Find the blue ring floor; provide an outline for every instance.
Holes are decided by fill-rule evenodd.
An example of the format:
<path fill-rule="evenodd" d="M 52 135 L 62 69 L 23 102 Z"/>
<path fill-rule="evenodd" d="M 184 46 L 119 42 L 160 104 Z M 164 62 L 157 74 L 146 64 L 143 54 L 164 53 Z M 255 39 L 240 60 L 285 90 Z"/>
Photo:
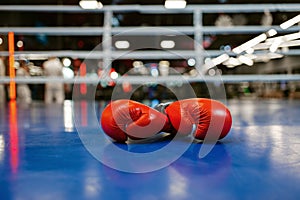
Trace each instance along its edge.
<path fill-rule="evenodd" d="M 0 199 L 7 200 L 20 200 L 24 199 L 33 200 L 53 199 L 57 200 L 74 199 L 173 199 L 300 199 L 300 100 L 229 100 L 227 104 L 232 113 L 233 125 L 229 135 L 215 145 L 208 155 L 200 159 L 197 154 L 204 143 L 198 142 L 192 143 L 188 148 L 177 160 L 163 168 L 155 171 L 144 173 L 130 173 L 118 171 L 103 164 L 94 157 L 85 147 L 78 133 L 78 127 L 74 126 L 74 118 L 70 102 L 60 105 L 47 105 L 36 102 L 27 107 L 10 102 L 0 107 Z M 161 147 L 170 141 L 164 139 L 153 142 L 129 145 L 123 144 L 117 144 L 121 149 L 128 146 L 138 153 Z M 79 126 L 89 127 L 90 115 L 88 102 L 82 102 L 80 106 L 81 112 Z M 101 112 L 106 103 L 100 101 L 96 107 L 97 117 L 101 116 Z M 98 134 L 103 134 L 100 129 Z"/>

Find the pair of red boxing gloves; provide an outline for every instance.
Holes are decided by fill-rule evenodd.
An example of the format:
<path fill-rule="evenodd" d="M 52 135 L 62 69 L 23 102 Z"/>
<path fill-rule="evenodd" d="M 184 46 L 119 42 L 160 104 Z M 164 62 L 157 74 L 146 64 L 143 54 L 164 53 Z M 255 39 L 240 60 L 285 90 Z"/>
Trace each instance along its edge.
<path fill-rule="evenodd" d="M 105 133 L 110 137 L 117 142 L 124 142 L 128 140 L 128 138 L 136 140 L 148 138 L 162 132 L 167 132 L 171 134 L 178 134 L 182 136 L 188 136 L 192 135 L 195 139 L 203 140 L 205 139 L 218 140 L 223 138 L 227 135 L 231 128 L 232 122 L 232 118 L 229 109 L 219 101 L 205 98 L 191 98 L 168 103 L 162 103 L 153 108 L 135 101 L 126 99 L 117 100 L 113 101 L 104 108 L 101 118 L 101 125 Z"/>

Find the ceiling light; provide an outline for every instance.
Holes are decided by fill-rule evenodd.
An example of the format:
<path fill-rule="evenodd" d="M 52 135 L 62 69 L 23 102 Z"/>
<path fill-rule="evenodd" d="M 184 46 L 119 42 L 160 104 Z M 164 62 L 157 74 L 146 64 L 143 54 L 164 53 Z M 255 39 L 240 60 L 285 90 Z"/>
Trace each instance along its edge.
<path fill-rule="evenodd" d="M 255 50 L 261 50 L 270 48 L 270 52 L 271 51 L 275 52 L 279 47 L 287 47 L 288 45 L 293 46 L 299 46 L 298 44 L 300 43 L 296 42 L 292 42 L 294 41 L 298 41 L 296 40 L 300 38 L 300 32 L 296 32 L 298 33 L 289 34 L 282 36 L 271 38 L 268 39 L 263 43 L 258 44 L 253 47 L 251 47 Z M 271 47 L 272 45 L 272 49 Z"/>
<path fill-rule="evenodd" d="M 196 62 L 197 61 L 193 58 L 189 58 L 187 61 L 188 66 L 192 66 L 190 67 L 195 66 Z"/>
<path fill-rule="evenodd" d="M 291 41 L 285 42 L 279 45 L 281 46 L 278 46 L 282 48 L 287 47 L 296 46 L 300 46 L 300 40 L 295 40 Z"/>
<path fill-rule="evenodd" d="M 253 47 L 254 46 L 267 39 L 267 35 L 264 33 L 256 37 L 237 47 L 232 50 L 234 53 L 239 54 L 243 52 L 244 51 L 248 50 L 248 49 Z"/>
<path fill-rule="evenodd" d="M 291 34 L 290 34 L 283 36 L 283 40 L 285 41 L 289 41 L 293 40 L 298 39 L 300 38 L 300 32 L 295 33 Z"/>
<path fill-rule="evenodd" d="M 216 66 L 229 59 L 230 58 L 229 55 L 225 54 L 223 54 L 213 59 L 212 60 L 213 64 Z"/>
<path fill-rule="evenodd" d="M 267 31 L 267 36 L 270 37 L 271 37 L 277 34 L 277 31 L 275 29 L 271 29 Z"/>
<path fill-rule="evenodd" d="M 209 68 L 208 73 L 210 76 L 215 76 L 216 74 L 216 70 L 214 69 L 210 69 Z"/>
<path fill-rule="evenodd" d="M 72 63 L 70 59 L 68 58 L 64 58 L 63 57 L 62 62 L 65 67 L 70 67 L 70 66 Z"/>
<path fill-rule="evenodd" d="M 81 0 L 79 3 L 80 6 L 84 9 L 100 9 L 104 6 L 103 5 L 102 3 L 95 0 Z"/>
<path fill-rule="evenodd" d="M 209 58 L 205 59 L 204 69 L 207 70 L 216 66 L 226 61 L 230 58 L 229 55 L 224 53 L 224 54 L 221 55 L 215 58 L 211 59 Z"/>
<path fill-rule="evenodd" d="M 186 7 L 186 1 L 184 0 L 166 0 L 165 3 L 165 8 L 170 9 L 182 9 Z"/>
<path fill-rule="evenodd" d="M 16 43 L 17 47 L 22 48 L 24 44 L 23 41 L 20 40 Z"/>
<path fill-rule="evenodd" d="M 227 66 L 229 68 L 233 68 L 234 67 L 242 64 L 238 59 L 231 57 L 226 61 L 222 63 Z"/>
<path fill-rule="evenodd" d="M 275 42 L 270 45 L 270 44 L 263 43 L 261 44 L 256 46 L 255 49 L 256 50 L 260 50 L 269 49 L 271 53 L 277 52 L 275 51 L 279 48 L 281 48 L 281 51 L 284 51 L 285 48 L 291 47 L 300 46 L 300 40 L 292 40 L 294 41 L 289 41 L 280 43 L 279 45 Z M 275 45 L 276 43 L 276 47 Z"/>
<path fill-rule="evenodd" d="M 246 53 L 251 54 L 253 54 L 255 50 L 252 48 L 250 48 L 246 50 Z"/>
<path fill-rule="evenodd" d="M 272 59 L 278 59 L 284 57 L 282 54 L 272 53 L 268 53 L 266 54 L 258 54 L 254 60 L 256 62 L 267 62 L 271 60 Z"/>
<path fill-rule="evenodd" d="M 281 28 L 283 29 L 287 29 L 300 21 L 300 15 L 298 15 L 293 18 L 281 24 L 280 25 Z"/>
<path fill-rule="evenodd" d="M 300 32 L 295 32 L 297 33 L 288 34 L 283 36 L 273 37 L 275 38 L 270 38 L 266 40 L 266 43 L 270 45 L 275 42 L 275 41 L 279 39 L 283 41 L 283 42 L 299 39 L 300 37 Z"/>
<path fill-rule="evenodd" d="M 112 73 L 111 71 L 110 77 L 113 79 L 117 79 L 119 75 L 118 74 L 117 72 L 113 71 Z"/>
<path fill-rule="evenodd" d="M 130 43 L 128 41 L 124 40 L 125 41 L 116 41 L 115 44 L 116 48 L 121 49 L 128 49 L 130 47 Z"/>
<path fill-rule="evenodd" d="M 63 75 L 64 78 L 69 79 L 74 78 L 74 74 L 73 70 L 67 67 L 63 67 L 62 71 Z"/>
<path fill-rule="evenodd" d="M 243 63 L 249 66 L 252 66 L 254 63 L 252 59 L 246 56 L 242 55 L 240 55 L 237 59 L 242 63 Z"/>
<path fill-rule="evenodd" d="M 272 53 L 276 52 L 276 51 L 281 43 L 282 43 L 282 39 L 280 38 L 276 38 L 278 39 L 275 39 L 273 43 L 271 45 L 269 49 L 271 53 L 272 51 Z"/>
<path fill-rule="evenodd" d="M 170 49 L 175 47 L 175 42 L 172 40 L 163 40 L 162 42 L 161 40 L 160 46 L 163 48 Z"/>

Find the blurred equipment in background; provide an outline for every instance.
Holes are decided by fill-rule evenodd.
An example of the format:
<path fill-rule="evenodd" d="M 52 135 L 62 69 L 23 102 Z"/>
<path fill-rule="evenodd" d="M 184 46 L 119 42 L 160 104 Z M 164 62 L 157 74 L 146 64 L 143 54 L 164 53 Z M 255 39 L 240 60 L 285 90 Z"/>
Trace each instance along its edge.
<path fill-rule="evenodd" d="M 51 82 L 47 82 L 45 85 L 45 103 L 49 104 L 55 102 L 59 104 L 62 104 L 65 98 L 64 89 L 64 83 L 62 82 L 57 82 L 53 81 Z M 63 66 L 60 60 L 56 57 L 50 57 L 48 60 L 43 63 L 44 73 L 44 75 L 49 77 L 58 78 L 60 77 L 63 78 Z"/>
<path fill-rule="evenodd" d="M 6 70 L 5 61 L 4 63 L 5 58 L 4 57 L 0 57 L 0 78 L 5 76 L 6 74 Z M 4 103 L 6 101 L 5 86 L 4 84 L 0 84 L 0 103 Z"/>
<path fill-rule="evenodd" d="M 28 85 L 29 84 L 23 83 L 18 83 L 17 86 L 17 100 L 21 103 L 25 105 L 25 104 L 27 105 L 31 103 L 32 102 L 31 91 Z M 22 59 L 19 62 L 19 66 L 16 72 L 16 76 L 23 77 L 28 77 L 30 76 L 29 71 L 29 64 L 28 60 Z"/>

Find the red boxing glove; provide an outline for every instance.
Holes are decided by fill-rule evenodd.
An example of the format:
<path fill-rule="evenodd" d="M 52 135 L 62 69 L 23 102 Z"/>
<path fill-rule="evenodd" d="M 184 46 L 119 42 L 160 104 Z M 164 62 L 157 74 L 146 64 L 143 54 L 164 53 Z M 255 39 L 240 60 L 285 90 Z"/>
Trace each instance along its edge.
<path fill-rule="evenodd" d="M 101 125 L 105 133 L 113 139 L 118 142 L 125 142 L 128 138 L 135 139 L 141 139 L 150 137 L 162 131 L 169 132 L 171 128 L 171 126 L 168 120 L 167 116 L 152 108 L 138 102 L 130 100 L 125 99 L 123 100 L 119 100 L 113 101 L 108 105 L 105 108 L 102 113 L 101 120 Z"/>
<path fill-rule="evenodd" d="M 223 138 L 227 135 L 231 128 L 232 122 L 232 118 L 230 112 L 226 106 L 220 102 L 215 100 L 208 99 L 202 98 L 194 98 L 190 99 L 187 99 L 174 102 L 166 106 L 164 111 L 168 116 L 171 123 L 180 135 L 188 135 L 192 133 L 196 139 L 204 140 L 207 135 L 207 139 L 214 140 L 218 140 Z"/>

